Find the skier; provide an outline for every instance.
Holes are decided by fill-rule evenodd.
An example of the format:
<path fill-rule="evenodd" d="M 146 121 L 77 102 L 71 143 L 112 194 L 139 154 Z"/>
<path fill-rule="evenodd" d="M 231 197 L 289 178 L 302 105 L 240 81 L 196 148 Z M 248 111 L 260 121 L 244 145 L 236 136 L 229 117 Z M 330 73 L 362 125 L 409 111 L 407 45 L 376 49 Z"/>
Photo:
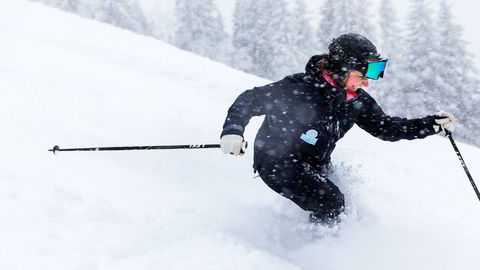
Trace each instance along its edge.
<path fill-rule="evenodd" d="M 416 119 L 409 119 L 387 116 L 376 102 L 362 87 L 368 87 L 370 79 L 376 80 L 383 77 L 387 59 L 382 59 L 375 47 L 368 39 L 358 34 L 348 33 L 335 38 L 329 46 L 329 54 L 313 55 L 306 65 L 306 72 L 290 75 L 279 81 L 243 92 L 230 107 L 221 134 L 221 148 L 223 153 L 237 156 L 244 153 L 246 146 L 243 138 L 244 128 L 253 116 L 266 115 L 256 137 L 254 147 L 254 170 L 271 189 L 294 202 L 303 209 L 310 212 L 309 221 L 318 224 L 333 225 L 341 221 L 339 215 L 343 212 L 345 204 L 344 196 L 337 186 L 328 179 L 331 168 L 330 157 L 338 140 L 355 124 L 372 135 L 386 141 L 409 140 L 424 138 L 444 130 L 453 130 L 454 115 L 444 112 Z"/>

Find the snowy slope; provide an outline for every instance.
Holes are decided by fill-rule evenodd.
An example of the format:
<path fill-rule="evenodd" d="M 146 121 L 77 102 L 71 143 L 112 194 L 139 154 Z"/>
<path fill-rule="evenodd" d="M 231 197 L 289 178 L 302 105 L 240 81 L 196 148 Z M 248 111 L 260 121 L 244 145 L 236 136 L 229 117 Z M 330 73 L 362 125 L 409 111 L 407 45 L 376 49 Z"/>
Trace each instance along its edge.
<path fill-rule="evenodd" d="M 383 142 L 355 128 L 339 144 L 334 157 L 338 172 L 335 179 L 347 195 L 350 215 L 335 236 L 327 236 L 320 240 L 311 239 L 319 233 L 306 226 L 307 214 L 266 187 L 251 171 L 252 150 L 243 159 L 223 156 L 218 149 L 200 150 L 86 153 L 63 153 L 54 157 L 47 149 L 57 143 L 61 147 L 201 143 L 216 143 L 229 104 L 242 90 L 268 82 L 258 78 L 179 50 L 159 41 L 23 0 L 1 0 L 0 5 L 0 137 L 2 143 L 0 159 L 0 269 L 371 269 L 475 269 L 480 263 L 480 206 L 448 141 L 438 136 L 416 141 L 391 143 Z M 474 176 L 480 182 L 480 153 L 479 148 L 458 144 Z M 261 119 L 253 119 L 245 137 L 252 143 Z"/>

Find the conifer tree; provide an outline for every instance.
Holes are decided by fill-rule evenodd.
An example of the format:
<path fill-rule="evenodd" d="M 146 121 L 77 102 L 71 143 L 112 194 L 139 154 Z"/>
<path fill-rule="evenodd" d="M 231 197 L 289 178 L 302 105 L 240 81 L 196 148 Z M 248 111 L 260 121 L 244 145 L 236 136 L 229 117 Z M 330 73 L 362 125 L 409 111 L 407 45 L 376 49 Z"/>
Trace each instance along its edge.
<path fill-rule="evenodd" d="M 376 33 L 376 29 L 371 21 L 373 21 L 372 4 L 371 0 L 356 0 L 352 2 L 346 1 L 347 5 L 352 5 L 353 9 L 349 8 L 347 9 L 348 13 L 352 15 L 351 24 L 348 31 L 357 33 L 366 37 L 370 40 L 375 44 L 377 43 Z"/>
<path fill-rule="evenodd" d="M 175 25 L 175 15 L 173 11 L 175 3 L 165 2 L 155 2 L 149 9 L 147 19 L 152 31 L 152 36 L 159 39 L 169 43 L 174 43 Z"/>
<path fill-rule="evenodd" d="M 252 46 L 251 51 L 252 62 L 254 67 L 254 73 L 265 78 L 272 78 L 272 66 L 274 45 L 271 40 L 271 36 L 269 30 L 271 23 L 269 0 L 257 0 L 250 2 L 250 7 L 251 15 L 249 18 L 254 26 L 252 29 L 252 37 L 251 41 Z"/>
<path fill-rule="evenodd" d="M 433 30 L 433 23 L 430 8 L 426 5 L 425 0 L 410 0 L 409 12 L 407 18 L 406 45 L 407 49 L 407 53 L 405 58 L 407 71 L 403 75 L 404 86 L 400 93 L 403 94 L 401 101 L 405 102 L 404 113 L 408 116 L 418 116 L 427 113 L 431 113 L 435 111 L 435 103 L 432 99 L 436 96 L 431 94 L 438 86 L 435 79 L 437 71 L 434 64 L 435 56 L 435 34 Z"/>
<path fill-rule="evenodd" d="M 336 33 L 334 35 L 335 37 L 345 33 L 355 32 L 351 30 L 356 27 L 355 22 L 356 24 L 356 17 L 360 16 L 355 9 L 355 0 L 337 0 L 337 4 L 331 7 L 335 9 L 335 15 L 337 18 L 331 23 L 334 23 L 335 27 L 334 29 Z"/>
<path fill-rule="evenodd" d="M 377 81 L 373 84 L 374 88 L 373 94 L 377 97 L 379 102 L 383 104 L 385 108 L 389 113 L 396 114 L 401 113 L 402 109 L 398 104 L 402 97 L 401 90 L 403 82 L 402 77 L 404 70 L 402 64 L 406 63 L 404 58 L 403 60 L 403 50 L 402 45 L 404 42 L 399 24 L 397 13 L 392 0 L 382 0 L 380 4 L 379 15 L 379 39 L 378 45 L 383 57 L 388 58 L 388 61 L 385 74 L 385 78 Z"/>
<path fill-rule="evenodd" d="M 67 11 L 76 13 L 80 4 L 81 6 L 81 0 L 32 0 L 34 1 L 39 2 Z"/>
<path fill-rule="evenodd" d="M 336 29 L 336 25 L 335 21 L 338 19 L 336 10 L 337 10 L 338 4 L 337 0 L 325 0 L 320 10 L 320 21 L 317 32 L 317 38 L 319 46 L 319 51 L 327 51 L 328 47 L 332 40 L 336 35 L 338 33 Z"/>
<path fill-rule="evenodd" d="M 294 73 L 296 69 L 299 65 L 297 56 L 294 52 L 296 49 L 298 34 L 295 30 L 294 16 L 287 8 L 286 0 L 266 0 L 266 5 L 270 7 L 268 15 L 270 19 L 266 25 L 267 40 L 271 43 L 268 47 L 271 47 L 270 56 L 271 61 L 269 65 L 268 69 L 264 70 L 267 78 L 275 79 L 279 79 L 291 73 Z"/>
<path fill-rule="evenodd" d="M 375 30 L 372 23 L 373 19 L 373 16 L 370 11 L 370 0 L 326 0 L 320 10 L 321 19 L 317 34 L 319 40 L 324 50 L 327 49 L 333 38 L 346 33 L 357 33 L 366 37 L 370 40 L 375 43 L 376 39 L 375 34 Z"/>
<path fill-rule="evenodd" d="M 138 0 L 33 0 L 40 2 L 77 14 L 81 16 L 93 19 L 114 25 L 137 33 L 146 34 L 151 34 L 151 31 L 145 15 L 144 14 L 139 5 Z"/>
<path fill-rule="evenodd" d="M 292 18 L 290 24 L 292 28 L 293 38 L 293 46 L 290 51 L 294 55 L 294 59 L 297 61 L 294 65 L 295 70 L 299 72 L 303 70 L 309 58 L 314 54 L 319 54 L 318 45 L 316 42 L 316 38 L 310 22 L 307 15 L 307 8 L 304 0 L 295 0 L 295 7 L 292 13 Z"/>
<path fill-rule="evenodd" d="M 146 18 L 137 1 L 135 0 L 101 0 L 101 9 L 95 13 L 96 19 L 137 33 L 145 34 L 149 34 L 149 27 Z"/>
<path fill-rule="evenodd" d="M 224 51 L 228 37 L 225 31 L 222 17 L 218 9 L 212 0 L 176 0 L 175 11 L 177 19 L 177 26 L 174 43 L 181 48 L 210 58 L 216 60 L 224 59 L 222 52 Z"/>
<path fill-rule="evenodd" d="M 237 58 L 232 62 L 233 66 L 247 72 L 251 73 L 255 72 L 253 61 L 253 46 L 252 41 L 255 37 L 254 36 L 255 21 L 252 17 L 252 0 L 236 0 L 233 18 L 233 27 L 232 44 L 235 50 L 234 56 Z"/>
<path fill-rule="evenodd" d="M 234 29 L 234 36 L 233 40 L 235 48 L 243 48 L 251 62 L 251 73 L 267 78 L 273 78 L 274 71 L 272 66 L 275 47 L 272 41 L 272 34 L 270 29 L 272 24 L 272 13 L 270 0 L 246 0 L 237 2 L 237 8 L 235 12 Z"/>
<path fill-rule="evenodd" d="M 60 8 L 61 8 L 68 11 L 73 12 L 77 12 L 78 10 L 79 4 L 80 6 L 79 0 L 63 0 L 61 1 L 60 2 Z"/>
<path fill-rule="evenodd" d="M 289 74 L 302 71 L 308 59 L 314 51 L 314 38 L 310 23 L 305 17 L 306 7 L 304 0 L 296 0 L 294 7 L 289 9 L 285 0 L 239 0 L 236 4 L 234 15 L 233 44 L 236 50 L 240 49 L 248 55 L 249 63 L 251 68 L 250 72 L 266 78 L 277 79 Z"/>
<path fill-rule="evenodd" d="M 474 76 L 476 72 L 472 61 L 473 55 L 468 52 L 466 48 L 465 41 L 461 39 L 462 32 L 462 28 L 453 22 L 453 17 L 450 6 L 443 0 L 442 0 L 439 7 L 439 11 L 436 22 L 438 34 L 437 58 L 436 63 L 438 67 L 437 72 L 438 88 L 435 94 L 439 96 L 437 102 L 441 105 L 437 108 L 452 112 L 459 119 L 456 130 L 457 137 L 480 146 L 480 139 L 476 136 L 472 136 L 472 130 L 480 130 L 478 103 L 480 102 L 480 92 L 476 87 L 479 82 Z"/>

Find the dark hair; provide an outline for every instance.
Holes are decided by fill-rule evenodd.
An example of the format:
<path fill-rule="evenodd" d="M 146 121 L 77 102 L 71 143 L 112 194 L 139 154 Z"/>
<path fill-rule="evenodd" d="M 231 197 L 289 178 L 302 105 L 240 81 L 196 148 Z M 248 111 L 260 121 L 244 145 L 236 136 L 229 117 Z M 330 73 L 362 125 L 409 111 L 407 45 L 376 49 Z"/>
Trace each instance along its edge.
<path fill-rule="evenodd" d="M 326 72 L 332 75 L 332 77 L 339 85 L 343 87 L 346 79 L 348 76 L 348 70 L 341 61 L 335 59 L 329 54 L 322 54 L 320 55 L 315 55 L 311 57 L 306 66 L 306 73 L 318 79 L 323 77 L 323 73 Z"/>

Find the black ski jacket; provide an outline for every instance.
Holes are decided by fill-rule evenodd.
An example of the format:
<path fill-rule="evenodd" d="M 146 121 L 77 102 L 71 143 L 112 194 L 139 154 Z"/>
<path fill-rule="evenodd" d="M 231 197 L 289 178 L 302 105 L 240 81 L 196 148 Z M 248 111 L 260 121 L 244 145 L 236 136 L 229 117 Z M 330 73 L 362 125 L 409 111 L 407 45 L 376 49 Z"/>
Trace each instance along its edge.
<path fill-rule="evenodd" d="M 411 139 L 423 138 L 436 133 L 433 127 L 434 123 L 434 116 L 429 116 L 417 119 L 409 119 L 387 116 L 372 97 L 362 89 L 357 90 L 357 96 L 345 102 L 345 90 L 333 86 L 323 79 L 319 79 L 306 73 L 299 73 L 288 76 L 281 80 L 264 86 L 245 91 L 238 97 L 229 109 L 221 136 L 228 134 L 243 135 L 245 127 L 253 116 L 265 115 L 265 119 L 256 136 L 254 147 L 254 169 L 261 167 L 269 167 L 279 160 L 287 158 L 300 160 L 306 162 L 315 167 L 322 166 L 330 162 L 330 156 L 335 147 L 337 141 L 355 124 L 372 135 L 386 141 L 396 141 L 402 139 Z"/>

